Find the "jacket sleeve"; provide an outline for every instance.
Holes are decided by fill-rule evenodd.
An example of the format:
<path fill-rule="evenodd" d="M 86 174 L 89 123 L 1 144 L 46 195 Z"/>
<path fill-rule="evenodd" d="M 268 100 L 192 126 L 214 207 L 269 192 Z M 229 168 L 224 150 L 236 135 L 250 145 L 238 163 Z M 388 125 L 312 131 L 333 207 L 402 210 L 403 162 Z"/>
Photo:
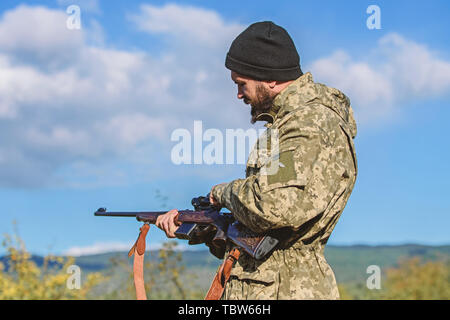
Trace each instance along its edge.
<path fill-rule="evenodd" d="M 256 232 L 262 232 L 283 227 L 290 227 L 297 228 L 309 220 L 324 212 L 336 191 L 339 182 L 337 170 L 329 165 L 332 161 L 333 155 L 333 149 L 328 142 L 328 138 L 320 128 L 313 126 L 309 123 L 301 123 L 293 119 L 290 124 L 285 125 L 279 136 L 280 144 L 279 153 L 272 156 L 270 160 L 261 167 L 260 174 L 252 175 L 244 179 L 238 179 L 226 184 L 216 186 L 213 190 L 213 195 L 223 207 L 229 209 L 237 220 Z"/>

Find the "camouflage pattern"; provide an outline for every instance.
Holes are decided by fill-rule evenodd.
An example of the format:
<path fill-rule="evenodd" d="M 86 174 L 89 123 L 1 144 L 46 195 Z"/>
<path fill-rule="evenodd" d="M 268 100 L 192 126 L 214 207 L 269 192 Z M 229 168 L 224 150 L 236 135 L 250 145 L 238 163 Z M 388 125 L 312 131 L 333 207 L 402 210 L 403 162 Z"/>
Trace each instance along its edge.
<path fill-rule="evenodd" d="M 258 261 L 243 252 L 233 268 L 222 299 L 340 299 L 333 271 L 324 258 L 324 247 L 346 204 L 355 183 L 357 172 L 356 156 L 353 140 L 356 134 L 356 125 L 349 99 L 339 90 L 314 82 L 311 73 L 306 73 L 291 84 L 275 97 L 270 113 L 259 116 L 271 119 L 267 124 L 266 137 L 262 136 L 255 146 L 254 151 L 247 162 L 246 177 L 215 187 L 212 194 L 221 204 L 232 212 L 237 220 L 256 232 L 266 232 L 272 230 L 294 230 L 297 238 L 288 244 L 280 245 L 266 260 Z M 279 136 L 274 142 L 266 143 L 260 140 L 275 135 Z M 277 170 L 271 170 L 275 162 Z"/>

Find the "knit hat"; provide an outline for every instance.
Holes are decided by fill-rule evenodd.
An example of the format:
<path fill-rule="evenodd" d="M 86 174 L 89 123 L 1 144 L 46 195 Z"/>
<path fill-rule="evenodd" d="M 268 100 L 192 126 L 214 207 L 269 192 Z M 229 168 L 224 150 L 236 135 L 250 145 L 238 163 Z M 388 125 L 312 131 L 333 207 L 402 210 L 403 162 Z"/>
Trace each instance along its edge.
<path fill-rule="evenodd" d="M 297 79 L 303 74 L 300 67 L 300 59 L 292 39 L 284 28 L 277 25 L 270 21 L 254 23 L 245 30 L 233 41 L 226 57 L 225 66 L 229 69 L 238 73 L 256 80 L 264 80 L 285 81 Z"/>

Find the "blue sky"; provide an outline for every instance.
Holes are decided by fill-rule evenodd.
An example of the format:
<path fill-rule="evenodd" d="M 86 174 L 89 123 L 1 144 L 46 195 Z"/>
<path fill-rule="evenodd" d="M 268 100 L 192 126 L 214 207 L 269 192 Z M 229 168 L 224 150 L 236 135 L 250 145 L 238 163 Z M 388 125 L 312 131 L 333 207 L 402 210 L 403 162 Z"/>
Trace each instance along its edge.
<path fill-rule="evenodd" d="M 12 233 L 15 227 L 32 253 L 83 254 L 126 248 L 135 240 L 140 225 L 133 219 L 94 218 L 93 211 L 101 206 L 112 210 L 159 210 L 189 208 L 191 197 L 208 193 L 212 185 L 243 177 L 244 165 L 173 165 L 170 155 L 174 143 L 170 138 L 174 129 L 183 128 L 192 131 L 194 120 L 202 120 L 204 129 L 251 128 L 248 108 L 236 99 L 236 89 L 223 65 L 226 52 L 235 36 L 253 22 L 271 20 L 287 29 L 299 50 L 303 71 L 311 71 L 315 80 L 340 89 L 350 98 L 359 125 L 356 140 L 359 174 L 353 193 L 330 239 L 330 244 L 398 244 L 402 243 L 449 244 L 450 206 L 446 200 L 450 184 L 448 126 L 450 99 L 449 2 L 445 1 L 284 1 L 275 4 L 271 1 L 109 1 L 79 0 L 29 1 L 3 0 L 0 4 L 0 163 L 0 233 Z M 66 8 L 73 4 L 81 7 L 81 30 L 68 30 Z M 368 30 L 366 7 L 377 4 L 381 11 L 381 30 Z M 153 227 L 147 243 L 156 246 L 165 240 L 164 233 Z"/>

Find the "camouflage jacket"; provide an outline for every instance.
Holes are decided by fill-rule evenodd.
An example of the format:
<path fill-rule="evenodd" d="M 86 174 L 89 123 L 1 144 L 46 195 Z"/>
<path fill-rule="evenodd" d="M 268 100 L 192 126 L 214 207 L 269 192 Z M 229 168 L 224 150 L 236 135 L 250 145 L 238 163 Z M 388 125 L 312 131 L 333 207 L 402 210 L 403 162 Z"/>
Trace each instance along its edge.
<path fill-rule="evenodd" d="M 236 219 L 255 232 L 267 232 L 271 230 L 293 230 L 296 234 L 296 241 L 278 247 L 269 257 L 262 261 L 258 261 L 243 253 L 232 270 L 231 275 L 239 279 L 271 284 L 276 283 L 277 291 L 275 295 L 277 299 L 334 299 L 339 298 L 334 274 L 324 258 L 323 249 L 345 206 L 355 183 L 357 172 L 356 156 L 353 140 L 356 134 L 356 125 L 349 99 L 339 90 L 314 82 L 311 73 L 306 73 L 297 79 L 275 97 L 272 108 L 265 117 L 269 116 L 266 133 L 259 138 L 248 160 L 245 179 L 239 179 L 214 187 L 213 196 L 225 207 L 231 211 Z"/>

